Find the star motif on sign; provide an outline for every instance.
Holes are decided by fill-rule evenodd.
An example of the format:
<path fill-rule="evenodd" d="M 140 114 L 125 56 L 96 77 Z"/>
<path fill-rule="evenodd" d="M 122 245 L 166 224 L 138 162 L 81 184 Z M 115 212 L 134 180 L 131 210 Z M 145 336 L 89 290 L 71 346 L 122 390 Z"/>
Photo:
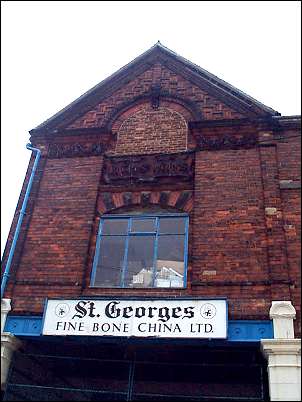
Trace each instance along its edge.
<path fill-rule="evenodd" d="M 216 314 L 216 307 L 213 305 L 209 303 L 206 303 L 201 307 L 200 312 L 201 316 L 206 319 L 212 319 Z"/>
<path fill-rule="evenodd" d="M 68 304 L 64 303 L 61 303 L 57 305 L 55 309 L 55 314 L 59 317 L 63 317 L 67 315 L 70 309 L 69 308 Z"/>

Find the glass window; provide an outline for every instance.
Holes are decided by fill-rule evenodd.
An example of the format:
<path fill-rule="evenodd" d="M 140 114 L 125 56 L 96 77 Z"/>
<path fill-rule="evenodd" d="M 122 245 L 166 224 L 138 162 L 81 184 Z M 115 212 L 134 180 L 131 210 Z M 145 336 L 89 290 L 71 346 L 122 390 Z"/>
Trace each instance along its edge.
<path fill-rule="evenodd" d="M 184 253 L 185 235 L 160 235 L 158 241 L 158 248 L 156 266 L 156 287 L 183 287 L 184 283 Z"/>
<path fill-rule="evenodd" d="M 128 251 L 127 256 L 127 262 L 126 264 L 127 268 L 125 278 L 125 283 L 126 287 L 152 287 L 154 249 L 155 237 L 153 236 L 131 236 L 129 239 Z"/>
<path fill-rule="evenodd" d="M 188 231 L 188 216 L 184 214 L 141 216 L 136 215 L 128 216 L 104 216 L 101 220 L 93 266 L 91 285 L 97 287 L 150 288 L 182 288 L 186 286 L 186 274 Z"/>
<path fill-rule="evenodd" d="M 153 218 L 147 218 L 141 219 L 143 218 L 137 219 L 138 218 L 133 218 L 131 221 L 131 232 L 154 232 L 155 230 L 155 219 Z"/>
<path fill-rule="evenodd" d="M 94 284 L 97 286 L 101 286 L 112 287 L 120 286 L 121 280 L 121 275 L 124 263 L 124 258 L 125 244 L 126 236 L 103 236 L 100 246 L 100 250 Z"/>
<path fill-rule="evenodd" d="M 110 220 L 103 220 L 102 225 L 102 234 L 110 235 L 127 234 L 128 222 L 126 219 L 114 219 Z"/>
<path fill-rule="evenodd" d="M 160 221 L 160 234 L 176 234 L 180 233 L 184 234 L 185 232 L 185 227 L 186 219 L 184 218 L 180 218 L 176 219 L 168 217 L 169 218 L 161 218 Z"/>

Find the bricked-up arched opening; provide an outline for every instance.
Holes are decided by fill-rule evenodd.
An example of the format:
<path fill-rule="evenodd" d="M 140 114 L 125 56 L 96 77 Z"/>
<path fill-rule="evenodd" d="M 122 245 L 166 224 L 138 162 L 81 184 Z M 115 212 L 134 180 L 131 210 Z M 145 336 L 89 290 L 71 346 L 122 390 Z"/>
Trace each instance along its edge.
<path fill-rule="evenodd" d="M 116 136 L 117 140 L 115 150 L 115 155 L 125 154 L 132 155 L 137 154 L 160 153 L 169 153 L 182 152 L 194 146 L 192 145 L 194 141 L 191 137 L 188 130 L 188 122 L 194 118 L 192 113 L 184 106 L 172 100 L 161 100 L 156 107 L 150 101 L 137 103 L 128 106 L 126 110 L 121 110 L 120 114 L 116 113 L 115 120 L 110 123 L 111 130 Z"/>
<path fill-rule="evenodd" d="M 145 153 L 162 152 L 167 150 L 167 146 L 171 152 L 179 152 L 187 150 L 187 132 L 188 130 L 186 122 L 183 116 L 177 112 L 165 107 L 160 107 L 155 110 L 148 104 L 124 120 L 117 132 L 116 154 L 124 153 L 129 154 Z"/>

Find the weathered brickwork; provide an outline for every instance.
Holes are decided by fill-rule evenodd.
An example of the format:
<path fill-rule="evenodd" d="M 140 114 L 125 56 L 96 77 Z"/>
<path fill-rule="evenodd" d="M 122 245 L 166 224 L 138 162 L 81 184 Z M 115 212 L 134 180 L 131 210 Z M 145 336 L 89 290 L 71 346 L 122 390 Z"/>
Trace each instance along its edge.
<path fill-rule="evenodd" d="M 290 291 L 290 299 L 292 300 L 297 312 L 297 317 L 301 317 L 301 152 L 299 138 L 297 138 L 297 132 L 287 132 L 288 141 L 278 144 L 279 170 L 279 180 L 285 180 L 289 182 L 289 188 L 280 189 L 282 203 L 283 219 L 283 227 L 285 235 L 289 276 L 291 278 Z M 298 318 L 295 322 L 295 331 L 301 334 L 301 322 Z M 295 188 L 290 186 L 291 183 L 296 183 L 299 185 Z"/>
<path fill-rule="evenodd" d="M 155 110 L 149 105 L 146 106 L 130 116 L 124 121 L 118 131 L 116 150 L 116 154 L 150 153 L 159 152 L 165 152 L 169 143 L 169 152 L 176 152 L 185 151 L 187 147 L 187 125 L 183 116 L 172 110 L 161 107 Z M 136 146 L 132 146 L 135 142 Z"/>
<path fill-rule="evenodd" d="M 83 270 L 87 256 L 90 234 L 93 221 L 95 217 L 95 208 L 98 185 L 102 163 L 102 157 L 91 157 L 89 158 L 78 158 L 48 159 L 44 169 L 43 179 L 41 181 L 39 191 L 32 214 L 31 222 L 26 234 L 26 240 L 21 259 L 15 274 L 14 299 L 14 305 L 17 310 L 21 309 L 30 312 L 33 307 L 40 310 L 46 293 L 49 290 L 58 297 L 65 287 L 73 287 L 72 294 L 77 294 L 77 287 L 82 285 Z M 56 286 L 62 285 L 59 292 L 55 293 Z M 31 290 L 24 294 L 24 287 Z M 37 298 L 39 302 L 35 305 Z M 28 297 L 29 294 L 35 297 Z"/>
<path fill-rule="evenodd" d="M 166 90 L 171 95 L 182 97 L 188 99 L 196 104 L 196 106 L 202 113 L 203 119 L 219 119 L 240 118 L 244 116 L 229 107 L 218 101 L 210 95 L 196 86 L 186 80 L 178 74 L 171 71 L 162 65 L 157 63 L 149 69 L 123 87 L 118 90 L 107 99 L 99 104 L 86 114 L 69 125 L 69 128 L 100 127 L 104 126 L 109 122 L 113 112 L 117 108 L 136 97 L 144 94 L 151 90 L 152 85 L 160 84 L 163 90 Z"/>
<path fill-rule="evenodd" d="M 34 183 L 27 215 L 23 224 L 10 278 L 5 295 L 13 300 L 13 314 L 42 315 L 45 297 L 80 297 L 112 295 L 143 296 L 182 296 L 227 297 L 230 319 L 267 319 L 272 300 L 291 300 L 297 311 L 296 336 L 300 334 L 300 181 L 298 127 L 287 129 L 267 118 L 267 122 L 250 120 L 186 78 L 157 62 L 123 85 L 67 127 L 60 123 L 56 132 L 40 132 L 32 137 L 32 143 L 44 152 Z M 107 289 L 89 287 L 100 217 L 104 214 L 128 211 L 132 209 L 143 210 L 163 208 L 169 211 L 186 212 L 190 215 L 188 270 L 187 289 Z M 139 170 L 144 164 L 144 155 L 149 164 L 154 160 L 151 154 L 162 155 L 177 153 L 194 155 L 193 173 L 188 177 L 176 176 L 173 165 L 164 178 L 140 177 Z M 109 179 L 103 171 L 106 159 L 115 158 L 122 159 L 127 157 L 139 160 L 122 166 L 135 172 L 135 181 L 127 172 L 117 180 L 111 170 Z M 21 206 L 33 161 L 32 157 L 17 208 Z M 4 257 L 5 261 L 18 216 L 16 212 Z M 159 98 L 154 87 L 159 84 L 162 92 Z M 198 111 L 202 117 L 197 121 Z M 112 162 L 110 168 L 118 166 Z"/>
<path fill-rule="evenodd" d="M 228 282 L 231 288 L 223 290 L 236 306 L 237 313 L 245 310 L 252 314 L 265 315 L 270 294 L 270 288 L 263 288 L 257 301 L 245 300 L 237 297 L 261 282 L 267 282 L 269 278 L 267 262 L 267 244 L 264 217 L 262 189 L 258 150 L 253 149 L 249 150 L 235 150 L 211 152 L 207 151 L 199 152 L 196 157 L 195 174 L 195 191 L 193 229 L 194 233 L 193 248 L 193 261 L 192 280 L 195 292 L 199 290 L 204 294 L 213 295 L 213 289 L 221 291 L 224 282 Z M 203 286 L 211 281 L 211 287 Z M 219 283 L 218 289 L 214 283 Z"/>

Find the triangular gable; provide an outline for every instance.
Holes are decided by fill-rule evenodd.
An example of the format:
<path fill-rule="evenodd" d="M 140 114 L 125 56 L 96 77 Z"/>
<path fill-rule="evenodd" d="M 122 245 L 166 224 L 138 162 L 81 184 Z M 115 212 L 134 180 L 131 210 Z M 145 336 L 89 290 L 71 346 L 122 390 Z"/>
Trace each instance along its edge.
<path fill-rule="evenodd" d="M 128 94 L 129 102 L 131 97 L 136 98 L 145 94 L 150 94 L 151 88 L 157 85 L 156 73 L 160 81 L 162 93 L 168 92 L 173 95 L 173 82 L 178 82 L 178 88 L 174 88 L 175 96 L 183 92 L 183 98 L 194 103 L 204 100 L 202 119 L 212 119 L 211 115 L 207 116 L 209 102 L 214 112 L 217 105 L 216 113 L 224 118 L 259 117 L 281 115 L 276 111 L 264 105 L 236 88 L 173 52 L 162 45 L 158 43 L 147 51 L 106 79 L 88 91 L 69 105 L 31 131 L 31 134 L 49 132 L 58 128 L 81 127 L 80 122 L 89 121 L 88 127 L 103 127 L 107 116 L 94 118 L 98 112 L 100 116 L 110 103 L 109 109 L 117 108 L 128 100 L 121 93 L 126 86 L 133 88 L 133 82 L 136 89 L 136 93 L 123 91 Z M 149 88 L 139 84 L 145 76 L 149 77 Z M 190 95 L 183 84 L 189 81 L 194 96 Z M 168 80 L 171 84 L 170 88 L 164 88 Z M 223 108 L 225 113 L 221 113 Z"/>
<path fill-rule="evenodd" d="M 194 84 L 190 83 L 186 79 L 170 70 L 163 65 L 157 62 L 147 70 L 123 86 L 83 115 L 76 119 L 66 126 L 67 129 L 106 127 L 110 127 L 115 116 L 137 103 L 149 102 L 152 97 L 152 82 L 156 82 L 154 77 L 161 77 L 160 100 L 161 106 L 167 98 L 180 102 L 187 106 L 192 113 L 190 120 L 213 119 L 229 119 L 242 118 L 246 116 L 218 101 L 207 93 Z"/>

